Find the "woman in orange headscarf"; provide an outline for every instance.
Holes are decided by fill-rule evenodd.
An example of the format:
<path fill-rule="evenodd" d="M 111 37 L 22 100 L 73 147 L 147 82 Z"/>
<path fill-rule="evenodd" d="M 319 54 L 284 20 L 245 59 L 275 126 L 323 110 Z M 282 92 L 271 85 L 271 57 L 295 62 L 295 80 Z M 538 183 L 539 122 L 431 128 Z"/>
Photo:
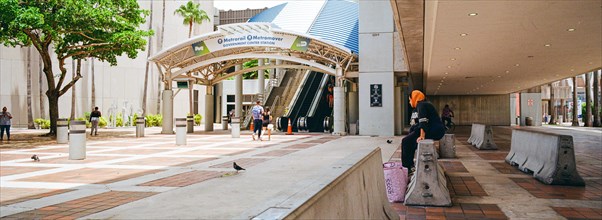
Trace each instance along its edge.
<path fill-rule="evenodd" d="M 410 131 L 408 135 L 402 139 L 402 165 L 410 170 L 414 165 L 413 158 L 414 160 L 414 154 L 417 148 L 417 144 L 420 140 L 429 139 L 438 140 L 442 138 L 445 133 L 445 130 L 437 111 L 431 103 L 427 101 L 425 96 L 420 90 L 413 90 L 409 99 L 411 107 L 417 111 L 418 115 L 416 127 Z"/>

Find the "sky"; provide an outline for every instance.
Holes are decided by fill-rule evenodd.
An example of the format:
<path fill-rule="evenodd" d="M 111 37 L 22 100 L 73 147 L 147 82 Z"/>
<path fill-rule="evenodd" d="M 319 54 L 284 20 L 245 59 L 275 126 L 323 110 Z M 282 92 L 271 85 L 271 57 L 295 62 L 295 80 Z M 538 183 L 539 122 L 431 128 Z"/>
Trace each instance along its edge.
<path fill-rule="evenodd" d="M 255 0 L 214 0 L 214 7 L 224 10 L 240 10 L 249 8 L 250 9 L 255 9 L 267 7 L 272 7 L 280 4 L 286 2 L 286 0 L 265 0 L 261 1 Z"/>

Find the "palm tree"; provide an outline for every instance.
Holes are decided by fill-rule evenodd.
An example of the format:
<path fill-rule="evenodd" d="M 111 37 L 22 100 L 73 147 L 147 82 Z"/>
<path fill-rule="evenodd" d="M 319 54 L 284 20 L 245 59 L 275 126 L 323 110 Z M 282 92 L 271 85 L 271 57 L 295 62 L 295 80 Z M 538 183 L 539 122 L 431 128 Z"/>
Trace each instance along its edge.
<path fill-rule="evenodd" d="M 32 81 L 31 66 L 31 52 L 30 47 L 27 47 L 26 53 L 27 59 L 27 101 L 28 129 L 35 129 L 32 113 Z"/>
<path fill-rule="evenodd" d="M 166 2 L 167 1 L 163 0 L 162 5 L 162 16 L 161 31 L 160 36 L 159 34 L 160 39 L 158 42 L 158 46 L 157 50 L 162 50 L 163 46 L 164 32 L 165 28 L 165 16 Z M 161 102 L 162 100 L 161 95 L 162 77 L 160 73 L 157 82 L 157 101 L 156 114 L 159 114 L 161 109 Z"/>
<path fill-rule="evenodd" d="M 148 44 L 147 58 L 146 65 L 144 83 L 143 93 L 142 106 L 142 116 L 145 116 L 147 113 L 146 109 L 147 105 L 147 91 L 149 70 L 150 62 L 148 61 L 148 57 L 150 56 L 152 49 L 152 35 L 149 35 Z M 151 0 L 150 5 L 150 19 L 148 29 L 150 30 L 152 29 L 153 15 L 153 3 Z"/>
<path fill-rule="evenodd" d="M 194 23 L 201 24 L 205 21 L 210 21 L 210 19 L 205 11 L 200 9 L 200 3 L 194 3 L 190 0 L 188 3 L 179 7 L 174 13 L 184 17 L 183 24 L 185 25 L 189 25 L 189 39 L 191 36 L 192 32 L 192 28 Z"/>
<path fill-rule="evenodd" d="M 39 88 L 40 108 L 40 116 L 41 118 L 45 118 L 44 97 L 43 86 L 43 74 L 44 76 L 43 69 L 43 63 L 42 58 L 43 57 L 39 56 L 39 72 L 38 76 Z"/>

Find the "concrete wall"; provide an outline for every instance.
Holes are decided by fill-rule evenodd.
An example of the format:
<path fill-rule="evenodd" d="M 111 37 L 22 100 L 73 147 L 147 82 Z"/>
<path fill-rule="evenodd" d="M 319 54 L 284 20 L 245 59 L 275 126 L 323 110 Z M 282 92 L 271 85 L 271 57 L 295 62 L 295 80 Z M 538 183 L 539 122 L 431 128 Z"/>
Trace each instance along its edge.
<path fill-rule="evenodd" d="M 526 117 L 533 117 L 533 126 L 542 126 L 542 110 L 541 106 L 542 104 L 541 97 L 541 93 L 520 93 L 520 125 L 526 125 L 525 121 Z"/>
<path fill-rule="evenodd" d="M 448 96 L 427 96 L 427 99 L 432 102 L 440 114 L 445 104 L 448 104 L 455 114 L 455 116 L 452 120 L 458 125 L 470 125 L 473 123 L 479 123 L 489 125 L 510 125 L 510 100 L 509 95 L 485 95 L 473 96 L 452 95 Z"/>
<path fill-rule="evenodd" d="M 373 1 L 363 0 L 359 2 L 360 6 L 359 11 L 359 44 L 360 52 L 358 89 L 359 109 L 359 135 L 372 135 L 393 136 L 395 131 L 394 118 L 394 92 L 395 80 L 393 72 L 394 70 L 394 56 L 393 52 L 394 30 L 392 10 L 390 2 L 386 1 Z M 370 84 L 382 84 L 382 107 L 370 107 Z"/>
<path fill-rule="evenodd" d="M 384 175 L 382 171 L 382 161 L 380 148 L 377 148 L 332 182 L 324 187 L 322 190 L 294 211 L 288 215 L 285 219 L 398 219 L 399 217 L 392 209 L 389 205 L 385 191 Z"/>
<path fill-rule="evenodd" d="M 119 112 L 125 107 L 131 107 L 134 112 L 141 111 L 142 98 L 147 50 L 139 52 L 137 58 L 131 60 L 125 56 L 119 57 L 117 66 L 111 66 L 107 63 L 103 63 L 98 60 L 94 61 L 96 104 L 106 117 L 110 106 L 115 105 Z M 6 106 L 13 115 L 12 123 L 14 127 L 27 127 L 27 65 L 26 48 L 13 48 L 0 46 L 0 106 Z M 165 34 L 163 48 L 169 47 L 188 38 L 188 26 L 182 24 L 182 18 L 172 14 L 179 6 L 185 4 L 187 0 L 166 1 Z M 91 78 L 89 61 L 82 61 L 82 77 L 76 84 L 76 117 L 83 117 L 84 112 L 91 112 Z M 32 97 L 32 108 L 33 118 L 39 118 L 43 115 L 40 111 L 40 85 L 45 93 L 48 87 L 44 76 L 41 86 L 38 82 L 39 72 L 39 55 L 36 49 L 31 49 Z M 158 52 L 159 34 L 161 29 L 162 1 L 138 1 L 142 8 L 149 9 L 153 3 L 153 21 L 152 28 L 155 32 L 155 36 L 151 39 L 152 46 L 151 55 Z M 152 69 L 149 73 L 147 107 L 147 112 L 151 114 L 156 113 L 159 88 L 157 86 L 159 78 L 159 72 L 153 64 Z M 183 90 L 174 97 L 174 117 L 183 117 L 189 112 L 188 103 L 188 90 Z M 71 90 L 59 98 L 59 117 L 69 117 L 71 112 Z M 194 35 L 213 31 L 212 22 L 206 22 L 202 25 L 194 27 Z M 205 86 L 194 86 L 199 92 L 199 113 L 204 113 Z M 201 2 L 201 8 L 207 12 L 209 17 L 213 18 L 213 0 Z M 67 79 L 71 79 L 71 63 L 69 59 L 64 67 L 68 69 L 64 85 L 68 83 Z M 48 118 L 48 103 L 46 95 L 42 94 L 45 111 L 44 115 Z M 59 72 L 56 56 L 52 56 L 55 74 Z M 141 29 L 148 29 L 148 23 L 141 25 Z"/>

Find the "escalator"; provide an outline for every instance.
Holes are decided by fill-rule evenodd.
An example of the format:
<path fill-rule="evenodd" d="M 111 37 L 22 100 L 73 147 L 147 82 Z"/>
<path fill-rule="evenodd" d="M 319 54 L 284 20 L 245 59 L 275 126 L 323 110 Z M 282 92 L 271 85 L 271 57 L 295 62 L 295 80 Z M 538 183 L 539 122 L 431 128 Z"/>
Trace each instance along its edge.
<path fill-rule="evenodd" d="M 287 114 L 277 120 L 277 125 L 280 130 L 286 130 L 289 118 L 291 120 L 292 128 L 295 132 L 301 131 L 320 132 L 324 132 L 324 127 L 323 122 L 325 117 L 330 117 L 332 113 L 332 109 L 329 107 L 327 95 L 329 93 L 327 84 L 331 81 L 331 76 L 321 73 L 311 71 L 307 76 L 298 93 L 292 102 L 293 102 Z"/>

